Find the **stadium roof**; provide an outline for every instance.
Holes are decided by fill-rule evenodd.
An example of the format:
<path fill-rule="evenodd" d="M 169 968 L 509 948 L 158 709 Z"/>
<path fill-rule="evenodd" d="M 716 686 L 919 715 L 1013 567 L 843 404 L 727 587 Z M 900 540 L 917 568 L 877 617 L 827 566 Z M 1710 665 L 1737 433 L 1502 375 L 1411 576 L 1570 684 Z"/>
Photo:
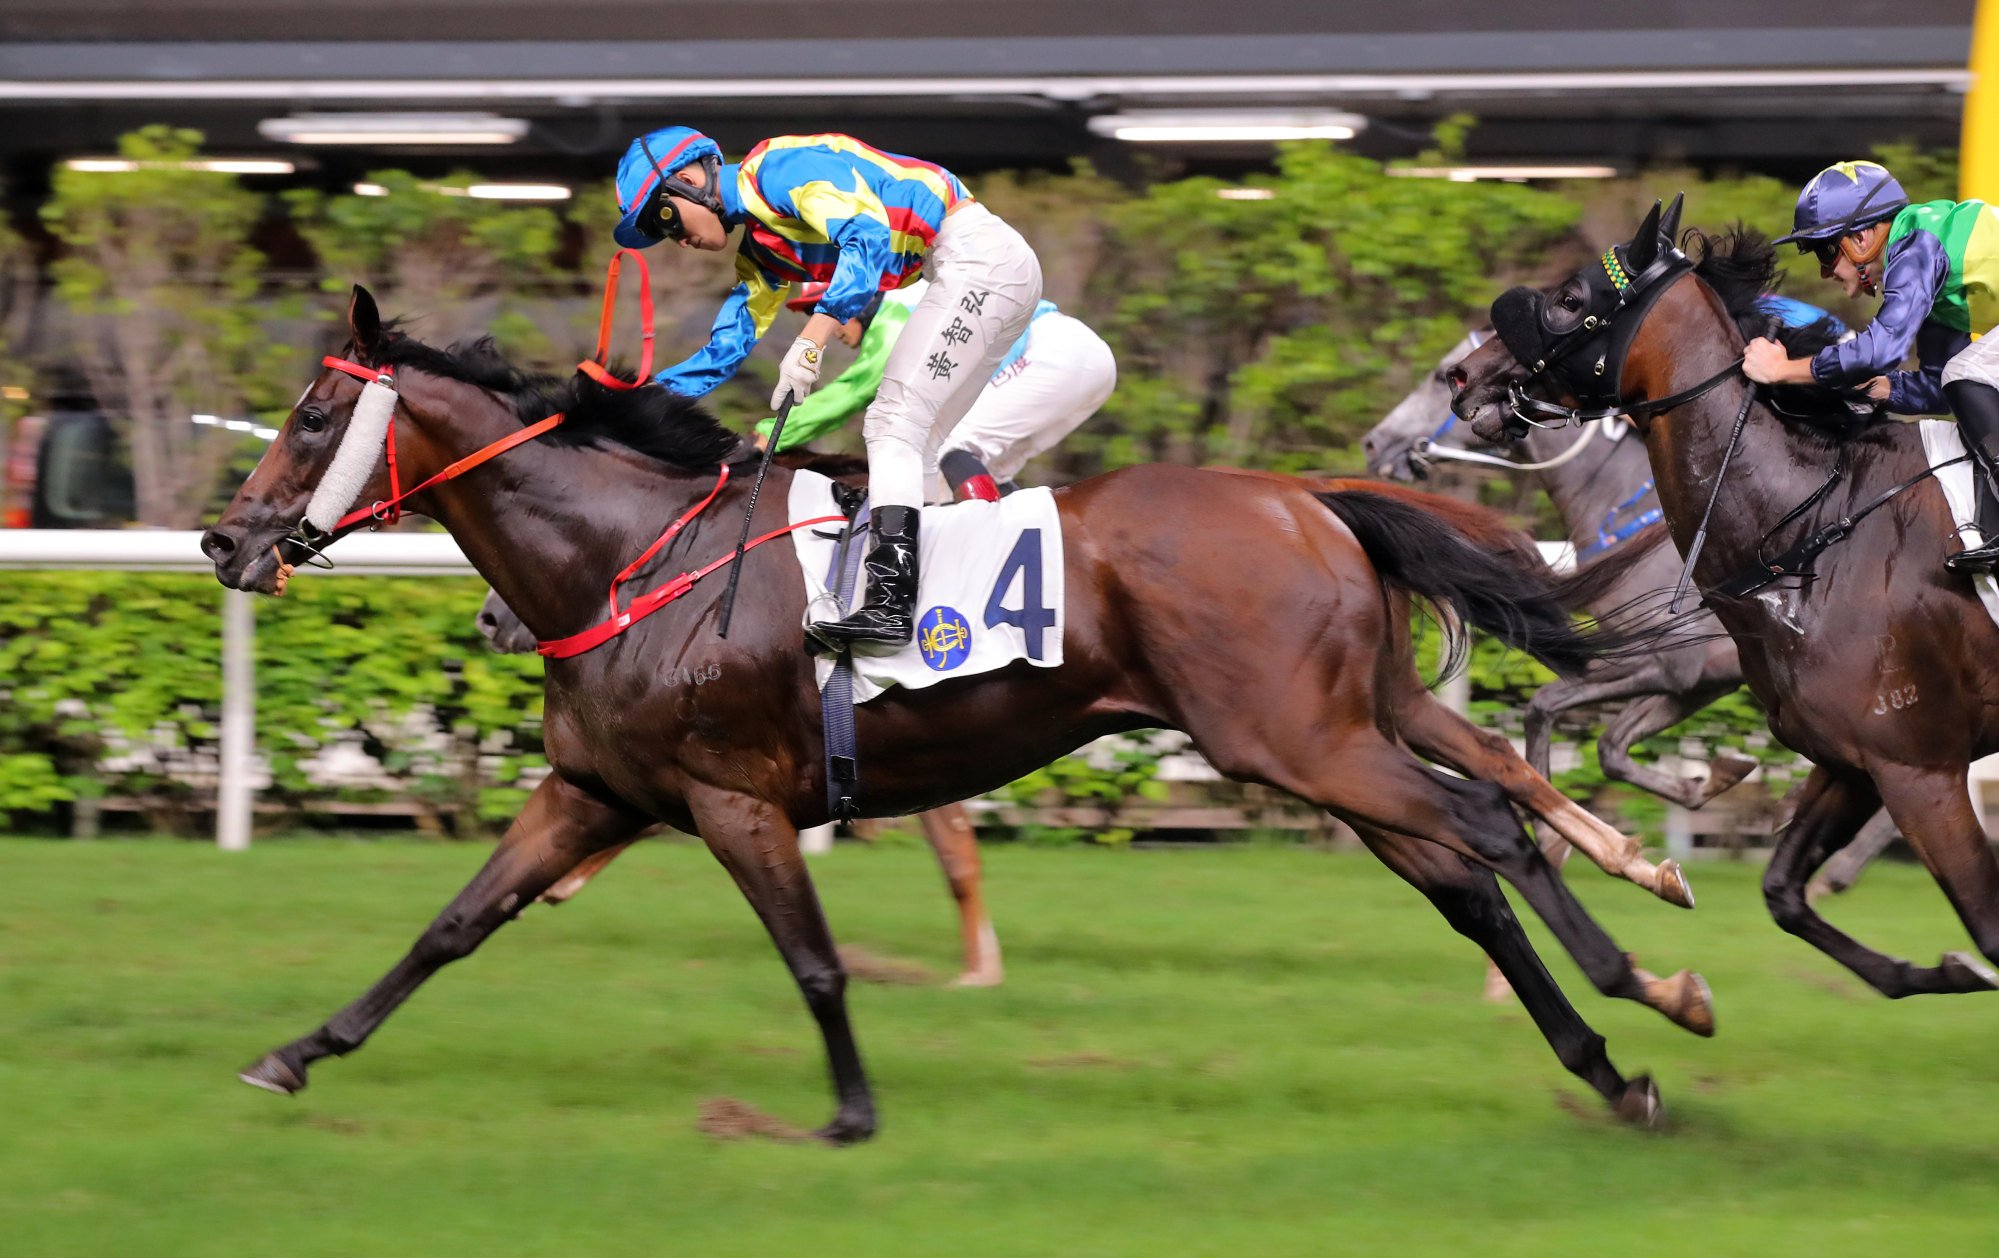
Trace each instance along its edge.
<path fill-rule="evenodd" d="M 1192 0 L 1083 4 L 1070 0 L 642 0 L 187 0 L 137 7 L 126 0 L 7 0 L 0 20 L 0 156 L 13 165 L 104 149 L 118 132 L 150 120 L 201 126 L 216 147 L 247 154 L 300 151 L 258 133 L 259 121 L 300 112 L 493 111 L 528 123 L 517 143 L 478 151 L 481 168 L 554 171 L 599 164 L 637 129 L 669 118 L 702 126 L 732 148 L 773 132 L 835 127 L 972 168 L 1089 155 L 1114 162 L 1124 143 L 1090 129 L 1091 118 L 1151 109 L 1224 116 L 1243 109 L 1334 110 L 1361 117 L 1357 147 L 1384 155 L 1414 152 L 1437 117 L 1465 109 L 1481 117 L 1474 153 L 1489 160 L 1733 162 L 1796 170 L 1881 140 L 1954 141 L 1972 8 L 1961 0 L 1842 4 L 1671 0 L 1639 6 L 1563 0 L 1504 6 L 1465 0 Z M 364 156 L 315 152 L 335 168 Z M 384 142 L 366 160 L 410 154 Z"/>

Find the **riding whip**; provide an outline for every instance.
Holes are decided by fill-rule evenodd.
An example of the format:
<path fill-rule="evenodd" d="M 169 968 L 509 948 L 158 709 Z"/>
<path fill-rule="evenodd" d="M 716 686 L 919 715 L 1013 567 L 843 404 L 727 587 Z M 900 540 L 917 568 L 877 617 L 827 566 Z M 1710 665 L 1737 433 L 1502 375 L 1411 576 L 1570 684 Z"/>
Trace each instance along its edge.
<path fill-rule="evenodd" d="M 775 417 L 770 437 L 764 448 L 758 471 L 751 488 L 741 535 L 732 563 L 729 583 L 724 595 L 718 631 L 718 638 L 727 639 L 735 600 L 743 566 L 743 557 L 750 536 L 754 514 L 761 488 L 778 445 L 785 422 L 797 399 L 795 392 L 788 392 Z"/>
<path fill-rule="evenodd" d="M 1683 569 L 1668 608 L 1669 614 L 1677 615 L 1691 580 L 1693 571 L 1705 543 L 1709 521 L 1719 496 L 1729 465 L 1736 450 L 1755 396 L 1756 385 L 1745 378 L 1745 394 L 1708 501 L 1699 526 L 1688 550 Z"/>

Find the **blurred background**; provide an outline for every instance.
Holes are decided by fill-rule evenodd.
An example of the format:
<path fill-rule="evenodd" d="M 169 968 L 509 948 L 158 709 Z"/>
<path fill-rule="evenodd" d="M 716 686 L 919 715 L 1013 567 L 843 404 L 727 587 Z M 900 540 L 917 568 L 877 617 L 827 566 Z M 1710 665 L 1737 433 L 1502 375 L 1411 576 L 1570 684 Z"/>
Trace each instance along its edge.
<path fill-rule="evenodd" d="M 364 282 L 416 335 L 439 344 L 491 332 L 518 358 L 562 372 L 589 346 L 615 209 L 608 176 L 632 133 L 674 121 L 705 129 L 734 156 L 767 134 L 832 128 L 948 165 L 1033 241 L 1053 299 L 1100 331 L 1118 353 L 1121 382 L 1104 410 L 1023 477 L 1051 485 L 1144 460 L 1362 474 L 1359 438 L 1514 281 L 1548 279 L 1627 231 L 1651 199 L 1687 190 L 1689 224 L 1786 230 L 1796 184 L 1833 158 L 1886 160 L 1918 199 L 1955 195 L 1972 12 L 1961 0 L 1871 4 L 1677 2 L 1639 7 L 1550 0 L 1501 15 L 1468 0 L 1308 4 L 1279 0 L 981 4 L 485 0 L 356 0 L 332 14 L 304 0 L 212 0 L 138 9 L 112 0 L 13 0 L 0 25 L 0 518 L 9 528 L 195 528 L 225 503 L 328 346 L 349 285 Z M 376 825 L 478 835 L 506 822 L 538 774 L 539 662 L 489 655 L 472 627 L 475 580 L 302 580 L 292 598 L 260 608 L 264 641 L 313 642 L 312 652 L 264 651 L 257 657 L 255 770 L 263 825 Z M 4 571 L 0 583 L 0 817 L 17 830 L 88 835 L 103 827 L 205 834 L 213 811 L 222 684 L 219 591 L 199 575 Z M 1329 825 L 1255 791 L 1215 782 L 1169 738 L 1101 746 L 984 803 L 988 833 L 1054 839 L 1205 838 L 1271 830 L 1323 839 Z M 1641 830 L 1677 823 L 1688 845 L 1755 843 L 1797 767 L 1739 695 L 1647 747 L 1691 775 L 1722 746 L 1766 761 L 1758 780 L 1697 820 L 1603 783 L 1586 739 L 1561 751 L 1562 784 Z M 665 363 L 697 346 L 730 279 L 730 257 L 658 249 L 652 259 Z M 1482 648 L 1469 700 L 1482 721 L 1518 732 L 1520 703 L 1545 674 Z M 1447 474 L 1432 483 L 1500 506 L 1545 538 L 1560 536 L 1547 498 L 1523 477 Z M 788 321 L 712 402 L 732 424 L 758 418 Z M 1788 254 L 1789 291 L 1864 320 Z"/>

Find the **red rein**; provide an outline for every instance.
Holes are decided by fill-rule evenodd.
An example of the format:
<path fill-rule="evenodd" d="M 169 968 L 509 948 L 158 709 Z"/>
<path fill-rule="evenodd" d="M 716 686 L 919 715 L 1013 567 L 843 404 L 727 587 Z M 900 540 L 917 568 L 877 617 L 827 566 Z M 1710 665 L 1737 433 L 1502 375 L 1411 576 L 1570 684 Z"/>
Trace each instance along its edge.
<path fill-rule="evenodd" d="M 593 357 L 578 364 L 578 370 L 609 389 L 632 389 L 648 382 L 654 350 L 654 311 L 646 260 L 633 250 L 620 249 L 609 262 L 598 338 Z M 664 585 L 635 598 L 620 612 L 618 590 L 717 498 L 731 476 L 727 464 L 720 467 L 716 484 L 706 497 L 673 521 L 647 549 L 613 578 L 609 592 L 610 618 L 577 635 L 538 643 L 537 652 L 547 658 L 568 658 L 592 650 L 687 593 L 696 582 L 735 561 L 735 551 L 691 572 L 683 572 Z M 391 489 L 390 498 L 350 512 L 335 525 L 335 533 L 365 521 L 393 522 L 401 516 L 400 504 L 418 493 L 459 476 L 513 448 L 536 439 L 563 423 L 567 415 L 558 412 L 451 464 L 406 492 L 400 489 L 393 420 L 386 435 L 386 457 Z M 613 325 L 619 272 L 626 255 L 639 264 L 642 355 L 636 380 L 621 381 L 605 367 Z M 393 368 L 373 368 L 328 355 L 322 365 L 362 380 L 393 386 Z M 749 541 L 744 551 L 808 526 L 844 522 L 844 516 L 832 515 L 805 520 L 764 534 Z"/>

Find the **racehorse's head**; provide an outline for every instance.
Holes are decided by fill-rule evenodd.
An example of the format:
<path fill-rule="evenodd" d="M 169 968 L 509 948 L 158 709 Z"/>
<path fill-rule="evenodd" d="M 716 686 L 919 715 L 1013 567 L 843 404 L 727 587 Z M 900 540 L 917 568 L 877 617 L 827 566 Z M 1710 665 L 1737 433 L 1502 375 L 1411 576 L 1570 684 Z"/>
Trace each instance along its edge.
<path fill-rule="evenodd" d="M 355 501 L 375 501 L 388 495 L 382 444 L 397 401 L 393 388 L 329 366 L 306 388 L 265 454 L 215 525 L 204 533 L 201 545 L 224 586 L 257 592 L 281 593 L 291 565 L 310 560 L 315 550 L 308 540 L 325 538 Z M 348 360 L 359 365 L 375 362 L 386 335 L 376 303 L 366 289 L 356 286 L 350 303 Z"/>
<path fill-rule="evenodd" d="M 1429 469 L 1422 455 L 1430 447 L 1463 444 L 1456 417 L 1451 410 L 1450 369 L 1492 337 L 1490 328 L 1473 331 L 1454 346 L 1405 398 L 1398 403 L 1365 436 L 1362 443 L 1369 473 L 1387 480 L 1408 481 L 1426 478 Z"/>
<path fill-rule="evenodd" d="M 1529 413 L 1558 414 L 1560 407 L 1612 407 L 1622 399 L 1623 358 L 1650 302 L 1670 286 L 1670 280 L 1692 266 L 1671 242 L 1678 229 L 1681 202 L 1677 197 L 1669 210 L 1656 203 L 1631 239 L 1547 289 L 1519 286 L 1501 295 L 1491 306 L 1496 336 L 1446 373 L 1453 390 L 1452 409 L 1481 438 L 1492 442 L 1525 434 Z M 1529 396 L 1530 388 L 1555 403 Z"/>

